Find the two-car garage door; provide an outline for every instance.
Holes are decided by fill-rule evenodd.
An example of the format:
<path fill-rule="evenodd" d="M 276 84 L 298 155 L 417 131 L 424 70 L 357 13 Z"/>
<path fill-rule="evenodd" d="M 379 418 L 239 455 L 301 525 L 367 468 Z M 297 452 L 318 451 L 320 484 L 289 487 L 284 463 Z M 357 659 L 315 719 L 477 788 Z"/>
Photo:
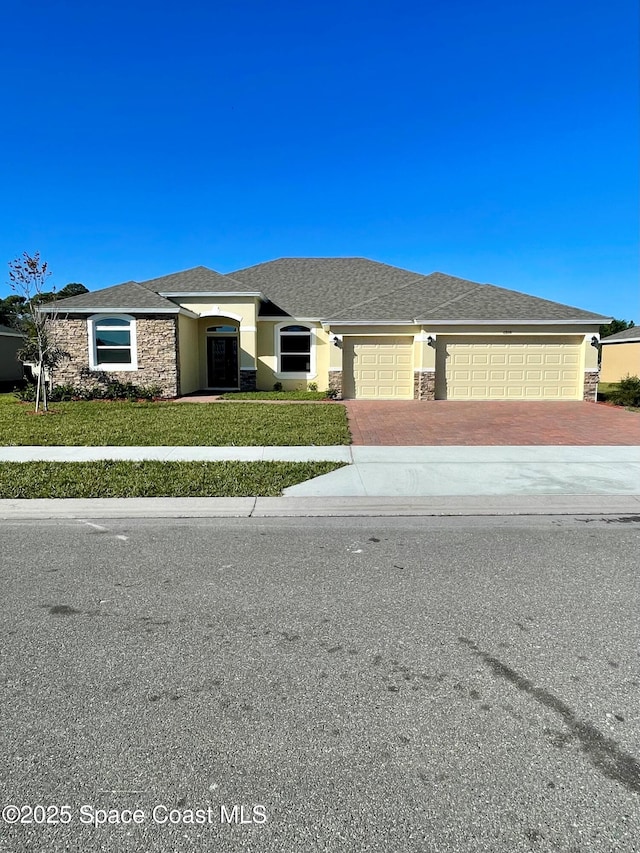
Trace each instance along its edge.
<path fill-rule="evenodd" d="M 482 399 L 547 400 L 581 400 L 580 372 L 581 338 L 568 336 L 548 338 L 490 338 L 478 339 L 457 337 L 439 338 L 436 365 L 436 395 L 437 399 L 462 400 Z"/>
<path fill-rule="evenodd" d="M 436 346 L 436 398 L 453 400 L 578 400 L 582 398 L 581 353 L 583 336 L 499 336 L 458 336 L 438 335 Z M 413 336 L 354 337 L 345 335 L 343 352 L 344 392 L 346 397 L 375 400 L 394 399 L 413 399 L 414 393 Z"/>

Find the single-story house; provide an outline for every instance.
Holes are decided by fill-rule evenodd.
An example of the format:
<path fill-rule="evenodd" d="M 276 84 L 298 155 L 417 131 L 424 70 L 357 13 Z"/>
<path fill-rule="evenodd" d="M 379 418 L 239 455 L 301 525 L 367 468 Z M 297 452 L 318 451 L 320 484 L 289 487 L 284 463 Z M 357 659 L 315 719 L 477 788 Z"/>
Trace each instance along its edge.
<path fill-rule="evenodd" d="M 24 341 L 23 335 L 19 332 L 12 328 L 4 325 L 0 325 L 0 382 L 4 383 L 23 380 L 23 367 L 17 356 L 18 351 L 22 348 Z"/>
<path fill-rule="evenodd" d="M 600 378 L 601 382 L 618 382 L 627 375 L 634 376 L 640 376 L 640 328 L 635 326 L 601 339 L 601 355 Z"/>
<path fill-rule="evenodd" d="M 609 317 L 488 284 L 481 284 L 437 272 L 424 275 L 362 258 L 281 258 L 224 275 L 202 266 L 142 282 L 132 281 L 66 299 L 43 309 L 58 312 L 55 322 L 59 345 L 71 356 L 55 369 L 54 384 L 92 385 L 98 372 L 141 385 L 159 384 L 167 398 L 204 390 L 271 390 L 276 382 L 286 389 L 305 388 L 310 382 L 343 398 L 447 400 L 595 400 L 598 377 L 598 326 L 609 321 Z"/>

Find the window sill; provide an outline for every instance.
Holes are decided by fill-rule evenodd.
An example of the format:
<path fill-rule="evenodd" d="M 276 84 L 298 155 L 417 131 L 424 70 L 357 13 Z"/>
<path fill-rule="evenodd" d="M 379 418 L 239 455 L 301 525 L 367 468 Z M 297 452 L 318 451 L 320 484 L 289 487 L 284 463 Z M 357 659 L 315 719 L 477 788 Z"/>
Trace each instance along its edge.
<path fill-rule="evenodd" d="M 275 372 L 273 375 L 278 379 L 303 379 L 312 380 L 317 377 L 317 373 L 295 372 Z"/>
<path fill-rule="evenodd" d="M 137 365 L 127 364 L 102 364 L 98 365 L 90 365 L 90 372 L 130 372 L 137 371 L 138 369 Z"/>

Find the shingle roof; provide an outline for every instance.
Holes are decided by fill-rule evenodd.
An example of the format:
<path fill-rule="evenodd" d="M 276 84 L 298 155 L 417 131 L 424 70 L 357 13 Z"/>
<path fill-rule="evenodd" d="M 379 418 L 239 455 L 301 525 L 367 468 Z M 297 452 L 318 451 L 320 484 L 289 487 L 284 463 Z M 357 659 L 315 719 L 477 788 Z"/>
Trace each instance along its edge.
<path fill-rule="evenodd" d="M 606 323 L 608 317 L 491 285 L 485 285 L 438 272 L 427 275 L 423 275 L 362 258 L 284 258 L 230 273 L 234 280 L 262 291 L 278 306 L 292 316 L 357 322 L 392 320 L 402 321 L 455 320 L 581 320 Z"/>
<path fill-rule="evenodd" d="M 267 301 L 261 307 L 261 316 L 285 313 L 294 317 L 354 322 L 375 321 L 396 321 L 400 322 L 517 320 L 608 322 L 608 317 L 491 285 L 481 284 L 438 272 L 424 275 L 363 258 L 282 258 L 223 275 L 203 266 L 138 283 L 130 282 L 61 300 L 55 304 L 55 309 L 65 312 L 98 310 L 145 311 L 179 311 L 176 303 L 164 297 L 159 293 L 262 293 Z"/>
<path fill-rule="evenodd" d="M 423 318 L 432 320 L 481 321 L 494 320 L 545 321 L 582 320 L 594 322 L 607 322 L 608 317 L 581 309 L 488 284 L 484 284 L 453 303 L 430 310 Z"/>
<path fill-rule="evenodd" d="M 440 274 L 426 276 L 396 267 L 362 258 L 284 258 L 231 273 L 233 279 L 262 292 L 274 303 L 294 317 L 345 318 L 347 314 L 353 319 L 410 319 L 416 316 L 417 300 L 425 300 L 438 303 L 447 298 L 457 297 L 478 285 L 466 280 Z"/>
<path fill-rule="evenodd" d="M 76 311 L 99 311 L 104 309 L 108 310 L 135 311 L 149 311 L 158 310 L 179 312 L 179 306 L 149 289 L 135 282 L 125 283 L 63 299 L 44 307 L 45 311 L 55 310 L 59 313 L 72 313 Z"/>
<path fill-rule="evenodd" d="M 174 293 L 242 291 L 246 290 L 240 282 L 233 284 L 231 276 L 221 274 L 204 266 L 200 266 L 142 282 L 143 286 L 157 293 Z"/>
<path fill-rule="evenodd" d="M 634 326 L 609 336 L 601 338 L 600 344 L 614 343 L 621 341 L 640 341 L 640 327 Z"/>

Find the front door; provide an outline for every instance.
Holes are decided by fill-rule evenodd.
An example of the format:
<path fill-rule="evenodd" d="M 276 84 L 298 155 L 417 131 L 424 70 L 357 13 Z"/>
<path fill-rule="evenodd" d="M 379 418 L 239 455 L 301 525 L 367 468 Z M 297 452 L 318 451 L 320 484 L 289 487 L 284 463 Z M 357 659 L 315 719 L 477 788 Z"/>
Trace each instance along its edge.
<path fill-rule="evenodd" d="M 207 356 L 208 388 L 238 388 L 238 348 L 237 336 L 208 336 L 207 341 Z"/>

